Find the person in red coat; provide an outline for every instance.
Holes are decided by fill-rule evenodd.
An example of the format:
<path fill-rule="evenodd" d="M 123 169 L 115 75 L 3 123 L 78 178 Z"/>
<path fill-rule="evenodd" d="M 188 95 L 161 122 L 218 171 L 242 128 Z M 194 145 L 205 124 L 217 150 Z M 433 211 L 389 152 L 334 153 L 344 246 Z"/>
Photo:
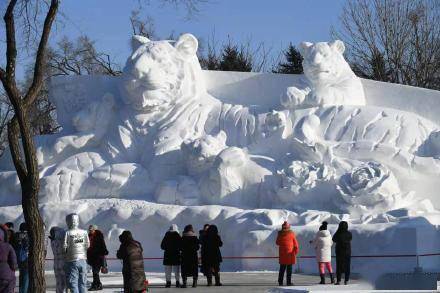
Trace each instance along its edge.
<path fill-rule="evenodd" d="M 299 251 L 299 245 L 296 239 L 294 232 L 290 230 L 290 225 L 285 221 L 282 225 L 282 230 L 278 232 L 276 243 L 279 247 L 279 263 L 280 265 L 278 281 L 279 285 L 282 286 L 285 272 L 287 268 L 287 286 L 292 286 L 292 265 L 296 263 L 296 256 Z"/>

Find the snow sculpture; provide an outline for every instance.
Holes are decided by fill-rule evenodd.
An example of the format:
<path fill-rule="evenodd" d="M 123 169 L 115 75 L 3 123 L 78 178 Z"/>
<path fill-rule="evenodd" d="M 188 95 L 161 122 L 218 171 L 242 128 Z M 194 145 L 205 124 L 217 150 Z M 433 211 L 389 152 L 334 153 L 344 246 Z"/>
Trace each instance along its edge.
<path fill-rule="evenodd" d="M 201 179 L 200 187 L 203 200 L 207 203 L 251 207 L 259 207 L 259 196 L 261 193 L 262 184 L 265 180 L 265 176 L 270 176 L 272 173 L 267 169 L 254 162 L 244 150 L 236 147 L 231 147 L 224 150 L 217 156 L 213 166 L 209 171 L 207 175 Z"/>
<path fill-rule="evenodd" d="M 293 83 L 280 103 L 275 95 L 267 97 L 277 100 L 271 108 L 258 107 L 250 95 L 246 105 L 227 103 L 223 96 L 213 96 L 209 90 L 196 55 L 198 41 L 192 34 L 184 34 L 175 41 L 153 41 L 136 35 L 132 41 L 133 52 L 127 61 L 122 76 L 105 82 L 107 88 L 92 92 L 93 100 L 88 101 L 85 97 L 93 88 L 82 83 L 78 87 L 61 83 L 56 86 L 64 95 L 56 96 L 58 108 L 66 114 L 61 119 L 63 131 L 55 135 L 36 138 L 41 178 L 41 202 L 47 204 L 55 202 L 66 205 L 83 200 L 90 201 L 118 199 L 115 209 L 124 209 L 118 204 L 138 199 L 166 205 L 192 206 L 197 205 L 224 205 L 244 208 L 284 208 L 296 213 L 292 218 L 300 224 L 311 224 L 324 219 L 335 222 L 343 218 L 362 222 L 365 215 L 380 221 L 393 220 L 397 209 L 405 209 L 414 213 L 435 210 L 426 199 L 423 205 L 412 205 L 416 198 L 423 198 L 424 189 L 419 188 L 413 192 L 412 177 L 421 178 L 431 185 L 440 171 L 437 159 L 440 153 L 438 124 L 416 114 L 395 109 L 368 105 L 361 80 L 356 77 L 343 57 L 344 45 L 341 41 L 325 43 L 302 43 L 300 47 L 304 58 L 304 68 L 307 84 Z M 5 155 L 0 161 L 0 205 L 20 204 L 20 188 L 10 160 Z M 125 227 L 125 218 L 119 221 Z"/>
<path fill-rule="evenodd" d="M 411 201 L 405 200 L 400 190 L 397 180 L 391 172 L 384 166 L 378 163 L 372 162 L 368 162 L 365 164 L 357 167 L 340 177 L 337 188 L 340 193 L 341 199 L 347 204 L 345 207 L 349 212 L 363 215 L 391 210 L 411 204 Z"/>
<path fill-rule="evenodd" d="M 287 93 L 282 102 L 285 107 L 291 108 L 336 105 L 365 105 L 365 98 L 363 88 L 360 79 L 355 75 L 342 55 L 345 50 L 345 46 L 342 41 L 337 40 L 329 43 L 323 42 L 314 43 L 305 42 L 301 43 L 299 47 L 303 60 L 303 67 L 305 76 L 308 81 L 308 86 L 303 88 L 289 87 Z"/>

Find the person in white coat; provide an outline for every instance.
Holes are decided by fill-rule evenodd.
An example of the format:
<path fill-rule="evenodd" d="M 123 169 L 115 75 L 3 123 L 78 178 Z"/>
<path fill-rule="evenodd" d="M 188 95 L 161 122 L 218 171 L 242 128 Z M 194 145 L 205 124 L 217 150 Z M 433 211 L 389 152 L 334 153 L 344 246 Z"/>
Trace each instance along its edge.
<path fill-rule="evenodd" d="M 334 279 L 332 267 L 331 262 L 331 248 L 333 243 L 331 234 L 327 229 L 328 223 L 324 221 L 320 227 L 318 233 L 317 231 L 315 238 L 311 242 L 315 249 L 316 255 L 316 259 L 318 263 L 319 271 L 321 280 L 319 284 L 325 284 L 325 268 L 329 273 L 332 285 L 334 283 Z"/>

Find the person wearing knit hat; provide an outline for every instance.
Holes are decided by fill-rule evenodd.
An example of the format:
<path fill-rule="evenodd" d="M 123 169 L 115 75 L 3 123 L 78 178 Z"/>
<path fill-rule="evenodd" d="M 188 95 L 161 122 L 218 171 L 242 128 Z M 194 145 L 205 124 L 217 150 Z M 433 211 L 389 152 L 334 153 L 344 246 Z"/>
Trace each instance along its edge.
<path fill-rule="evenodd" d="M 332 267 L 331 262 L 331 248 L 333 243 L 331 234 L 327 229 L 328 223 L 324 221 L 319 228 L 319 230 L 312 241 L 310 241 L 314 248 L 316 253 L 316 259 L 318 263 L 318 267 L 321 279 L 320 284 L 325 284 L 325 269 L 327 269 L 331 280 L 331 284 L 334 284 L 334 279 Z"/>
<path fill-rule="evenodd" d="M 292 286 L 292 265 L 296 263 L 296 256 L 299 251 L 299 245 L 294 232 L 290 228 L 290 224 L 286 221 L 283 222 L 281 231 L 279 231 L 277 236 L 276 243 L 279 247 L 279 262 L 280 266 L 278 280 L 279 285 L 282 286 L 284 278 L 285 271 L 287 270 L 287 274 L 286 278 L 287 282 L 287 286 Z"/>
<path fill-rule="evenodd" d="M 174 271 L 176 283 L 176 287 L 180 287 L 180 274 L 181 254 L 181 250 L 182 240 L 178 228 L 176 224 L 172 224 L 169 229 L 166 233 L 161 243 L 161 248 L 164 252 L 163 265 L 165 266 L 166 286 L 167 288 L 171 287 L 171 281 L 172 271 Z"/>
<path fill-rule="evenodd" d="M 14 292 L 16 282 L 15 271 L 17 268 L 17 260 L 16 255 L 13 248 L 10 244 L 5 241 L 7 236 L 7 231 L 4 227 L 0 225 L 0 292 L 10 293 Z"/>

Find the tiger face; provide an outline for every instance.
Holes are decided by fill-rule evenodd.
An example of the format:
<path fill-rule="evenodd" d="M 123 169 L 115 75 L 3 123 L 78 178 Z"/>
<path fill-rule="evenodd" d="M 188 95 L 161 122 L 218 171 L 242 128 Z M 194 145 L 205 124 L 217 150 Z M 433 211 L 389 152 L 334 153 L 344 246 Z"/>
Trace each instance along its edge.
<path fill-rule="evenodd" d="M 124 102 L 131 105 L 135 110 L 144 111 L 150 111 L 158 108 L 171 106 L 177 99 L 187 96 L 193 96 L 197 94 L 197 85 L 199 82 L 195 79 L 200 75 L 201 69 L 196 54 L 198 46 L 198 41 L 192 34 L 183 34 L 173 45 L 168 41 L 151 41 L 144 37 L 138 36 L 134 36 L 132 41 L 133 49 L 133 53 L 128 59 L 124 69 L 120 88 Z"/>

